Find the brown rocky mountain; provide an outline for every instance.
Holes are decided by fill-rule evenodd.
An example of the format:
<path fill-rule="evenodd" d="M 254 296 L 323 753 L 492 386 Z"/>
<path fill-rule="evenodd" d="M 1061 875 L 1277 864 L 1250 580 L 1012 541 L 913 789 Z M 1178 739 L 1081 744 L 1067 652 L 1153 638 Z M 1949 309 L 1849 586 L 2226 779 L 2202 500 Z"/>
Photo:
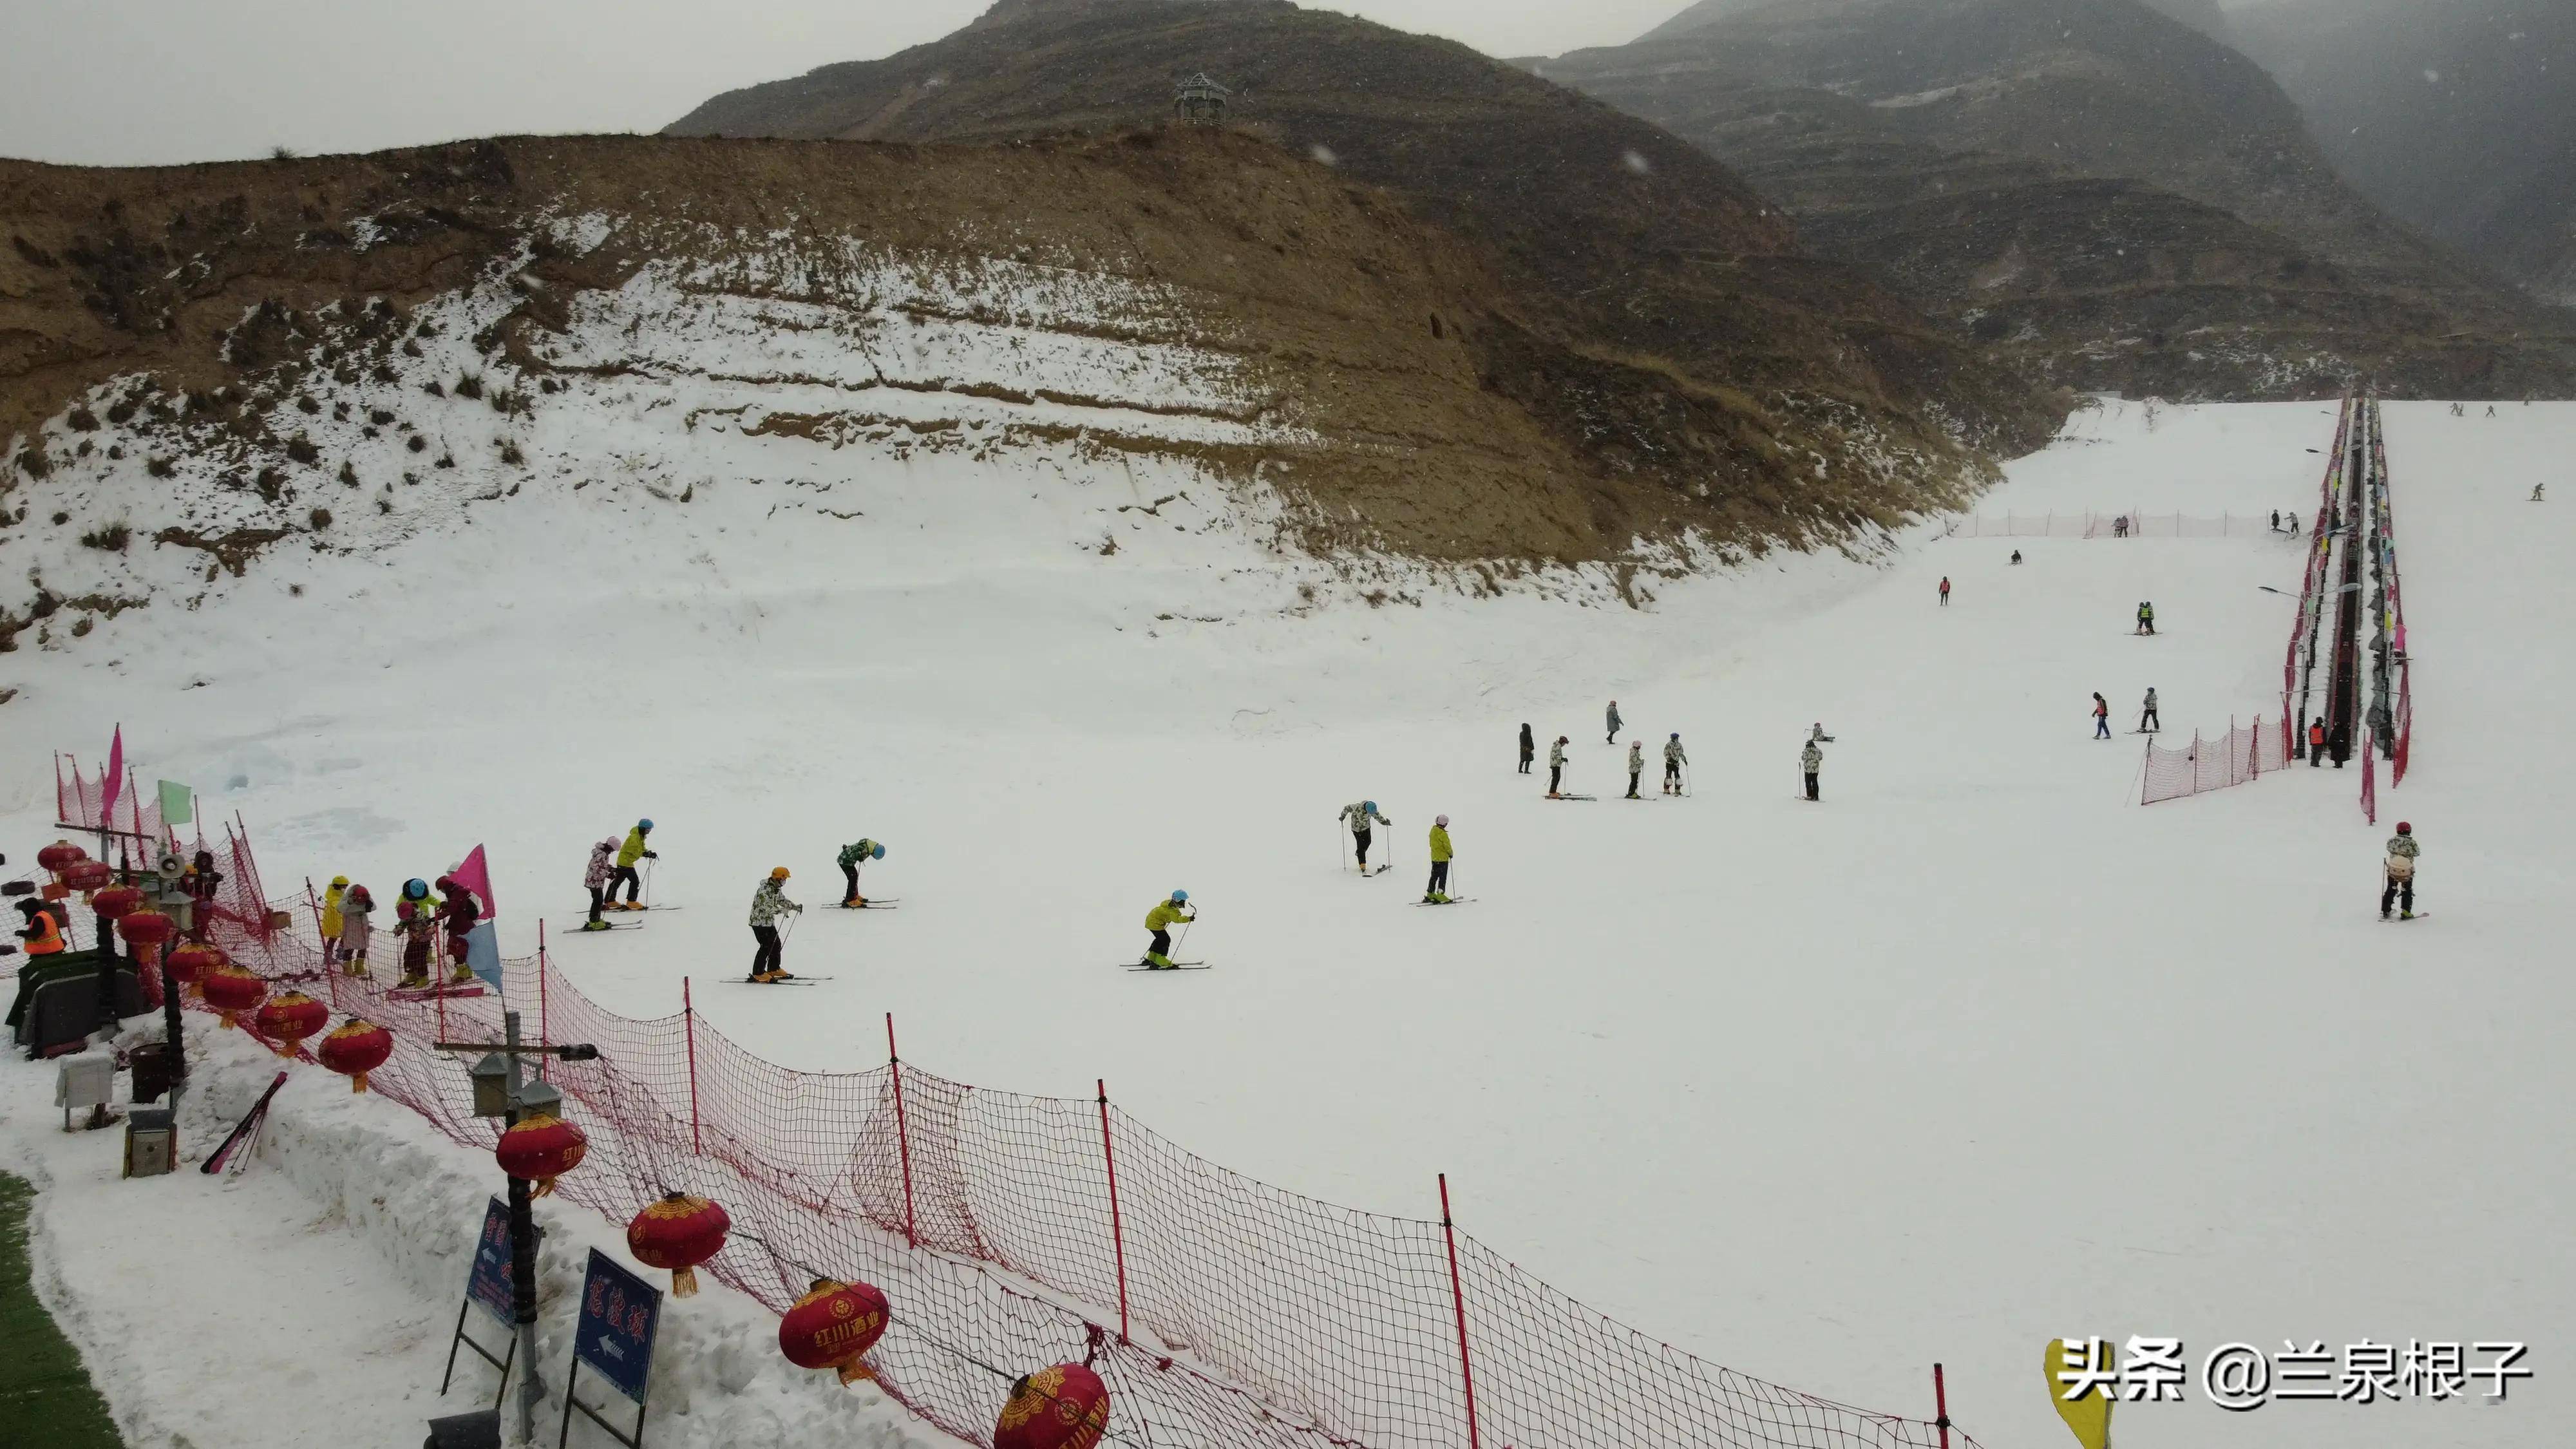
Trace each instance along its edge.
<path fill-rule="evenodd" d="M 954 35 L 882 60 L 846 63 L 714 98 L 670 128 L 675 134 L 1006 143 L 1053 132 L 1120 133 L 1166 120 L 1178 81 L 1203 72 L 1232 90 L 1226 122 L 1330 169 L 1359 193 L 1371 187 L 1487 258 L 1499 290 L 1462 320 L 1489 385 L 1547 423 L 1562 448 L 1605 476 L 1649 479 L 1676 496 L 1760 499 L 1762 508 L 1798 509 L 1800 499 L 1841 498 L 1828 511 L 1975 468 L 1956 443 L 2014 450 L 2046 437 L 2065 407 L 1848 266 L 1802 252 L 1787 217 L 1707 155 L 1628 115 L 1453 44 L 1271 0 L 1011 0 Z"/>
<path fill-rule="evenodd" d="M 1725 161 L 1786 207 L 1820 251 L 1874 267 L 1925 308 L 2071 383 L 2215 399 L 2311 393 L 2364 370 L 2398 393 L 2576 391 L 2576 318 L 2540 309 L 2397 224 L 2342 183 L 2305 133 L 2296 109 L 2258 65 L 2136 0 L 1711 0 L 1635 44 L 1533 63 L 1533 68 L 1671 129 Z"/>

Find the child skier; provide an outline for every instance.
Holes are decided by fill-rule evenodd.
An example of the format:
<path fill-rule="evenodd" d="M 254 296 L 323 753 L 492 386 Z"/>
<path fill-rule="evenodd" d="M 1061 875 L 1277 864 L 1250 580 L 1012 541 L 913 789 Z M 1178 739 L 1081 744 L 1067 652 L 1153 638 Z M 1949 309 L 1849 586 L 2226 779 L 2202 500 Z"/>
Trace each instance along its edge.
<path fill-rule="evenodd" d="M 2093 713 L 2097 728 L 2096 739 L 2106 740 L 2111 738 L 2111 733 L 2108 727 L 2108 708 L 2107 701 L 2099 691 L 2093 693 L 2094 708 Z"/>
<path fill-rule="evenodd" d="M 1436 817 L 1434 826 L 1429 834 L 1430 875 L 1424 899 L 1425 904 L 1446 904 L 1452 902 L 1447 890 L 1450 867 L 1454 852 L 1448 829 L 1449 818 L 1444 814 Z"/>
<path fill-rule="evenodd" d="M 1169 958 L 1172 942 L 1169 928 L 1175 924 L 1186 924 L 1195 920 L 1195 910 L 1188 909 L 1189 899 L 1186 890 L 1175 889 L 1167 899 L 1151 910 L 1145 920 L 1145 928 L 1152 933 L 1149 949 L 1139 965 L 1158 970 L 1176 969 Z"/>
<path fill-rule="evenodd" d="M 2143 601 L 2138 605 L 2136 634 L 2150 636 L 2155 635 L 2154 610 L 2151 602 Z"/>
<path fill-rule="evenodd" d="M 603 839 L 593 847 L 585 872 L 584 883 L 590 897 L 588 920 L 580 929 L 585 932 L 611 929 L 601 916 L 607 901 L 606 894 L 615 875 L 613 860 L 619 844 L 615 837 Z"/>
<path fill-rule="evenodd" d="M 1359 870 L 1365 875 L 1368 871 L 1367 855 L 1373 840 L 1372 822 L 1392 824 L 1391 820 L 1378 813 L 1377 803 L 1373 801 L 1363 801 L 1344 806 L 1337 817 L 1347 823 L 1353 837 Z"/>
<path fill-rule="evenodd" d="M 1663 750 L 1664 768 L 1663 793 L 1674 795 L 1682 794 L 1682 768 L 1688 762 L 1678 732 L 1673 732 Z"/>
<path fill-rule="evenodd" d="M 2380 916 L 2384 920 L 2389 918 L 2392 905 L 2402 902 L 2402 919 L 2413 920 L 2414 882 L 2420 846 L 2413 836 L 2411 823 L 2400 822 L 2393 837 L 2387 842 L 2383 892 L 2380 904 Z"/>
<path fill-rule="evenodd" d="M 1625 799 L 1640 799 L 1639 785 L 1645 762 L 1642 741 L 1632 741 L 1627 759 L 1629 786 Z"/>
<path fill-rule="evenodd" d="M 1824 755 L 1818 742 L 1811 739 L 1805 745 L 1802 751 L 1801 761 L 1805 781 L 1806 799 L 1811 802 L 1820 801 L 1819 775 Z"/>
<path fill-rule="evenodd" d="M 639 901 L 641 884 L 636 865 L 639 860 L 658 859 L 657 853 L 647 847 L 654 825 L 652 819 L 644 818 L 629 833 L 617 853 L 614 870 L 608 883 L 606 908 L 632 911 L 646 909 Z M 622 905 L 613 900 L 620 884 L 626 888 L 626 900 Z"/>
<path fill-rule="evenodd" d="M 481 905 L 473 890 L 449 876 L 441 876 L 436 887 L 445 894 L 439 912 L 446 934 L 446 943 L 451 965 L 448 984 L 455 985 L 469 983 L 475 978 L 468 963 L 470 936 L 479 921 Z"/>
<path fill-rule="evenodd" d="M 1816 743 L 1835 743 L 1835 737 L 1825 732 L 1819 720 L 1812 725 L 1810 740 Z"/>
<path fill-rule="evenodd" d="M 2146 692 L 2143 702 L 2140 733 L 2158 732 L 2161 728 L 2157 691 L 2151 686 Z"/>
<path fill-rule="evenodd" d="M 439 904 L 431 895 L 428 882 L 413 877 L 402 887 L 396 910 L 396 931 L 403 941 L 399 988 L 413 989 L 427 987 L 433 933 L 436 929 Z"/>
<path fill-rule="evenodd" d="M 766 984 L 795 978 L 783 968 L 783 944 L 775 922 L 782 914 L 801 913 L 802 907 L 784 897 L 782 888 L 791 875 L 785 866 L 773 869 L 757 888 L 749 913 L 749 924 L 758 944 L 747 981 Z"/>
<path fill-rule="evenodd" d="M 320 909 L 319 927 L 323 951 L 323 963 L 326 968 L 336 963 L 339 937 L 343 926 L 343 903 L 349 884 L 348 877 L 336 875 L 323 892 Z"/>
<path fill-rule="evenodd" d="M 1952 585 L 1949 577 L 1945 576 L 1940 580 L 1939 589 L 1939 602 L 1941 607 L 1946 607 L 1949 601 L 1952 590 Z"/>
<path fill-rule="evenodd" d="M 375 909 L 371 894 L 365 885 L 351 885 L 344 897 L 341 908 L 342 921 L 338 938 L 338 958 L 341 966 L 347 976 L 363 978 L 368 974 L 367 962 L 371 929 L 369 919 Z"/>
<path fill-rule="evenodd" d="M 845 908 L 863 908 L 867 903 L 859 890 L 858 878 L 861 865 L 870 860 L 881 860 L 885 854 L 885 846 L 866 837 L 842 847 L 835 859 L 845 878 L 845 895 L 841 905 Z"/>
<path fill-rule="evenodd" d="M 1525 775 L 1531 773 L 1531 767 L 1535 757 L 1535 748 L 1532 730 L 1529 724 L 1525 723 L 1520 727 L 1518 765 L 1518 773 Z"/>
<path fill-rule="evenodd" d="M 1567 737 L 1561 735 L 1551 747 L 1549 757 L 1551 776 L 1548 798 L 1552 799 L 1561 798 L 1562 772 L 1566 762 L 1566 747 L 1569 742 Z"/>
<path fill-rule="evenodd" d="M 1606 713 L 1607 743 L 1615 745 L 1617 734 L 1624 725 L 1618 707 L 1616 699 L 1609 701 Z"/>

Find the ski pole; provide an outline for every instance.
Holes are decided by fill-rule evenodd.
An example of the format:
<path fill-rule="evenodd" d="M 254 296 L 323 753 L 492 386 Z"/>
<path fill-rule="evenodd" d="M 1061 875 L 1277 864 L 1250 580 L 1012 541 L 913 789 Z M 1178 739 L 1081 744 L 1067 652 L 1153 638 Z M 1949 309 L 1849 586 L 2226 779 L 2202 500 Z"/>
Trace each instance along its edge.
<path fill-rule="evenodd" d="M 1183 930 L 1175 941 L 1171 958 L 1176 961 L 1180 958 L 1190 927 L 1195 924 L 1195 914 L 1184 923 Z"/>
<path fill-rule="evenodd" d="M 643 881 L 644 908 L 650 909 L 654 898 L 653 883 L 657 859 L 648 859 L 644 862 Z"/>

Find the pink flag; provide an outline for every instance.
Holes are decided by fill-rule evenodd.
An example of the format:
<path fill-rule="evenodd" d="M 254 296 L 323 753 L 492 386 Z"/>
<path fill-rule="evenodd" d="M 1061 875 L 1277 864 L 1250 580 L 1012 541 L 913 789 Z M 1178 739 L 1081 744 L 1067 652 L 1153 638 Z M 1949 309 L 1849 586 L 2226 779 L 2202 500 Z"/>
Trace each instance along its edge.
<path fill-rule="evenodd" d="M 103 795 L 100 814 L 101 825 L 112 828 L 113 812 L 123 782 L 124 770 L 121 723 L 115 727 L 110 756 L 102 780 Z"/>
<path fill-rule="evenodd" d="M 481 906 L 478 920 L 489 921 L 496 919 L 497 911 L 490 885 L 484 847 L 478 844 L 463 861 L 447 874 L 474 892 Z"/>

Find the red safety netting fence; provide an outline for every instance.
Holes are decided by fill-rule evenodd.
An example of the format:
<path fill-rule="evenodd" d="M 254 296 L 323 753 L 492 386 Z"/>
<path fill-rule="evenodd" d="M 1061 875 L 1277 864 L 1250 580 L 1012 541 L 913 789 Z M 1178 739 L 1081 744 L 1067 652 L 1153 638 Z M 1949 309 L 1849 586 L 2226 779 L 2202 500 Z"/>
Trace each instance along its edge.
<path fill-rule="evenodd" d="M 2178 513 L 2147 514 L 2135 509 L 2122 513 L 2080 512 L 1994 515 L 1972 514 L 1946 519 L 1944 536 L 1959 538 L 2048 538 L 2073 539 L 2166 538 L 2249 538 L 2269 536 L 2295 536 L 2298 525 L 2295 517 L 2284 519 L 2287 528 L 2270 523 L 2264 516 L 2197 516 Z"/>
<path fill-rule="evenodd" d="M 2247 726 L 2232 725 L 2226 735 L 2212 739 L 2195 733 L 2190 746 L 2180 749 L 2166 748 L 2150 740 L 2147 746 L 2141 804 L 2151 804 L 2240 785 L 2286 768 L 2292 758 L 2290 733 L 2286 719 L 2268 726 L 2259 719 Z"/>
<path fill-rule="evenodd" d="M 57 822 L 91 832 L 105 832 L 126 838 L 140 849 L 159 850 L 171 840 L 171 831 L 163 822 L 157 793 L 148 797 L 128 770 L 112 803 L 107 796 L 109 776 L 104 767 L 95 780 L 84 778 L 74 757 L 56 754 Z"/>
<path fill-rule="evenodd" d="M 392 1030 L 398 1048 L 371 1084 L 464 1146 L 490 1148 L 495 1125 L 473 1116 L 463 1064 L 431 1049 L 437 1039 L 497 1040 L 505 1002 L 543 1041 L 594 1043 L 599 1059 L 546 1067 L 591 1150 L 557 1191 L 622 1223 L 669 1189 L 722 1201 L 736 1226 L 712 1272 L 781 1311 L 819 1275 L 870 1281 L 890 1296 L 894 1323 L 869 1359 L 889 1393 L 943 1430 L 985 1444 L 1015 1376 L 1050 1363 L 1090 1358 L 1115 1395 L 1110 1439 L 1144 1446 L 1366 1446 L 1370 1449 L 1924 1449 L 1975 1442 L 1952 1426 L 1854 1408 L 1711 1365 L 1582 1307 L 1443 1222 L 1387 1217 L 1307 1199 L 1232 1173 L 1163 1139 L 1106 1100 L 1040 1098 L 952 1083 L 894 1058 L 870 1072 L 798 1073 L 761 1060 L 684 1009 L 653 1021 L 619 1017 L 580 994 L 540 955 L 505 962 L 506 995 L 423 996 L 390 987 L 400 947 L 375 931 L 362 976 L 329 969 L 303 927 L 255 932 L 225 912 L 215 938 L 242 963 Z"/>

